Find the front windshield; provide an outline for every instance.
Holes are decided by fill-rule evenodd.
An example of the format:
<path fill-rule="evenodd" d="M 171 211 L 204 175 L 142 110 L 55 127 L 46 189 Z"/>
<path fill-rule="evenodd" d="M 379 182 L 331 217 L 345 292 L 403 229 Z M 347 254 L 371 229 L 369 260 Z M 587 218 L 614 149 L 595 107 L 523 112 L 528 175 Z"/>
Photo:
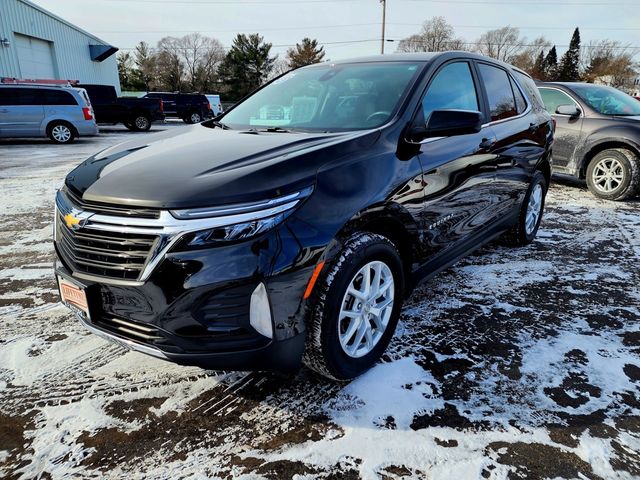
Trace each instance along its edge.
<path fill-rule="evenodd" d="M 279 128 L 287 130 L 318 131 L 341 131 L 374 128 L 383 124 L 391 118 L 421 67 L 420 63 L 394 62 L 323 65 L 293 71 L 276 80 L 245 100 L 218 120 L 234 129 L 246 129 Z"/>
<path fill-rule="evenodd" d="M 640 102 L 619 90 L 612 87 L 596 85 L 572 85 L 572 90 L 591 107 L 598 112 L 605 115 L 622 115 L 627 116 L 640 115 Z"/>

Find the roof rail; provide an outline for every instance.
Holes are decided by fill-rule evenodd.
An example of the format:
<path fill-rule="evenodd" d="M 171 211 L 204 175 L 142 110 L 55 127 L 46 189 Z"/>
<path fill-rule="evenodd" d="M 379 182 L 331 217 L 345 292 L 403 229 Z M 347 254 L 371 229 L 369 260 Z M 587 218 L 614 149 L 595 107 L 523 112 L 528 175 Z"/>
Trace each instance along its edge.
<path fill-rule="evenodd" d="M 46 79 L 21 79 L 9 77 L 3 77 L 0 79 L 0 83 L 4 84 L 25 85 L 49 85 L 70 86 L 74 86 L 78 84 L 80 80 L 68 80 Z"/>

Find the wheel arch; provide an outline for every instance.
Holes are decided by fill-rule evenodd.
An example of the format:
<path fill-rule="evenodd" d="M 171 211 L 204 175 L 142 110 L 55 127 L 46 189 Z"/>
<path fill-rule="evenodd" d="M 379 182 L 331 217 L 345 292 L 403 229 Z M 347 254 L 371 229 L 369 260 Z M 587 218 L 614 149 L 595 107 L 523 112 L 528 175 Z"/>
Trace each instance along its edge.
<path fill-rule="evenodd" d="M 369 211 L 358 214 L 343 226 L 337 233 L 328 249 L 330 257 L 339 250 L 342 241 L 358 233 L 372 233 L 381 235 L 390 240 L 397 248 L 402 261 L 405 287 L 408 291 L 411 285 L 411 276 L 414 260 L 416 256 L 415 250 L 417 243 L 418 227 L 411 215 L 399 206 L 396 208 L 388 209 L 384 211 Z"/>
<path fill-rule="evenodd" d="M 585 179 L 587 168 L 589 164 L 597 154 L 609 149 L 627 149 L 632 151 L 638 156 L 640 156 L 640 145 L 626 139 L 608 139 L 591 146 L 589 150 L 583 155 L 579 170 L 579 179 Z"/>
<path fill-rule="evenodd" d="M 79 138 L 79 133 L 77 129 L 72 122 L 66 119 L 62 118 L 53 118 L 48 121 L 45 125 L 45 136 L 49 136 L 51 129 L 57 124 L 64 124 L 68 126 L 73 134 L 73 138 Z"/>

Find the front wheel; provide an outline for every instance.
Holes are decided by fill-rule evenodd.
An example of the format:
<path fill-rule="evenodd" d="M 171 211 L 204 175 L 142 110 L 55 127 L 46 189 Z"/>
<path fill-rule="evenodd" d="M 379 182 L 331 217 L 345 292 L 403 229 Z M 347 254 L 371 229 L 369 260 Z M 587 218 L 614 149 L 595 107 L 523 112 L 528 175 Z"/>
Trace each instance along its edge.
<path fill-rule="evenodd" d="M 192 124 L 200 123 L 202 120 L 202 118 L 200 114 L 196 112 L 189 113 L 185 119 L 184 118 L 185 123 Z"/>
<path fill-rule="evenodd" d="M 303 361 L 308 367 L 329 378 L 343 380 L 355 378 L 371 368 L 379 359 L 391 340 L 397 324 L 402 304 L 404 287 L 402 261 L 396 248 L 390 240 L 380 235 L 365 232 L 356 235 L 345 241 L 340 252 L 332 263 L 327 265 L 323 274 L 314 289 L 309 310 L 307 342 Z"/>
<path fill-rule="evenodd" d="M 617 201 L 628 199 L 640 192 L 640 161 L 634 153 L 626 149 L 608 149 L 599 153 L 592 159 L 587 168 L 586 175 L 587 185 L 592 194 L 600 198 Z"/>
<path fill-rule="evenodd" d="M 536 171 L 533 176 L 529 187 L 522 202 L 518 216 L 518 222 L 504 236 L 506 243 L 512 246 L 524 246 L 529 244 L 534 240 L 540 225 L 544 209 L 545 199 L 547 191 L 547 182 L 544 176 L 540 171 Z"/>

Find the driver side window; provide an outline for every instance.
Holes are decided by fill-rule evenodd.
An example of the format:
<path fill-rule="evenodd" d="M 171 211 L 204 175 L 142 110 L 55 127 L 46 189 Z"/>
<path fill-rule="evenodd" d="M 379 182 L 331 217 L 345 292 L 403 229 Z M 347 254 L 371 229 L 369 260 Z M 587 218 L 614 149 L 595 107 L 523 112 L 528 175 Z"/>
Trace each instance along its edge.
<path fill-rule="evenodd" d="M 479 107 L 476 90 L 469 63 L 465 62 L 455 62 L 444 66 L 436 75 L 429 86 L 422 103 L 425 122 L 434 110 L 456 109 L 478 111 Z"/>

